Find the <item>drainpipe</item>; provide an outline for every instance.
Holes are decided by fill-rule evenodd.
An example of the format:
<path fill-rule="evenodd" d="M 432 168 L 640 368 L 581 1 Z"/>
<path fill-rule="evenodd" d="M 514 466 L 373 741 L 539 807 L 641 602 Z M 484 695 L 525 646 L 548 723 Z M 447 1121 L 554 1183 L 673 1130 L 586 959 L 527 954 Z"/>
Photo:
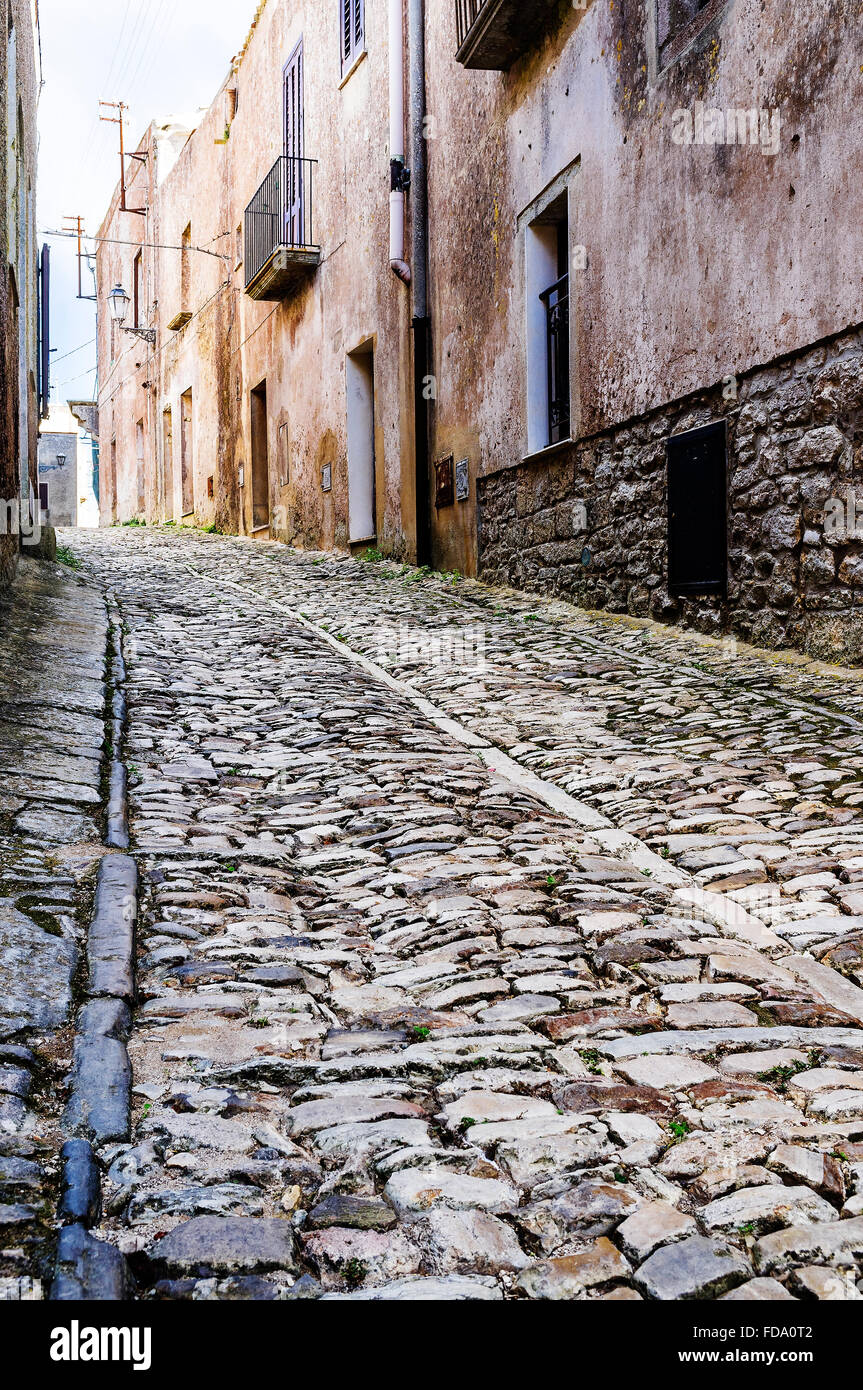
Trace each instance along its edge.
<path fill-rule="evenodd" d="M 409 70 L 412 214 L 411 221 L 413 280 L 414 396 L 416 487 L 417 564 L 430 564 L 432 559 L 429 460 L 429 404 L 427 386 L 431 365 L 431 323 L 428 298 L 428 198 L 427 175 L 425 42 L 425 0 L 408 0 L 410 66 Z"/>
<path fill-rule="evenodd" d="M 390 120 L 391 189 L 390 198 L 390 266 L 397 277 L 405 284 L 411 283 L 411 270 L 405 258 L 405 195 L 410 180 L 405 164 L 404 43 L 403 20 L 403 0 L 389 0 Z"/>

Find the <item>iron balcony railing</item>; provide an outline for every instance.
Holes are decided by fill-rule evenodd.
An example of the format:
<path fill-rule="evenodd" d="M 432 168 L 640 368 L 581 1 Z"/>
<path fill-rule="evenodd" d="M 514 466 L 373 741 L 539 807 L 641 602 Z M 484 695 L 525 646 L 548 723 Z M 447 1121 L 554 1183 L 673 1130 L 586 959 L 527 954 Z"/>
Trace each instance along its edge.
<path fill-rule="evenodd" d="M 281 155 L 266 177 L 246 210 L 244 233 L 245 261 L 245 281 L 247 287 L 253 282 L 277 251 L 304 250 L 315 248 L 314 231 L 314 179 L 317 160 Z"/>
<path fill-rule="evenodd" d="M 555 444 L 570 437 L 571 429 L 569 276 L 565 275 L 539 296 L 546 306 L 547 324 L 548 392 L 549 444 Z"/>
<path fill-rule="evenodd" d="M 461 48 L 485 4 L 488 0 L 456 0 L 458 47 Z"/>

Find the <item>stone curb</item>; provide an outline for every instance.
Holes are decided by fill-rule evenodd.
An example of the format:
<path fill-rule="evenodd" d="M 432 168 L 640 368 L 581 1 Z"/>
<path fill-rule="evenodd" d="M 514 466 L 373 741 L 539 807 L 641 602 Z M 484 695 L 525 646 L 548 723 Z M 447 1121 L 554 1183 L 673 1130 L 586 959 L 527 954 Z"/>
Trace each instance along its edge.
<path fill-rule="evenodd" d="M 62 1195 L 58 1210 L 59 1218 L 72 1224 L 80 1224 L 88 1228 L 96 1224 L 101 1216 L 101 1187 L 99 1170 L 91 1144 L 84 1139 L 74 1139 L 66 1142 L 61 1150 L 62 1170 Z"/>
<path fill-rule="evenodd" d="M 100 864 L 93 916 L 88 936 L 87 950 L 89 973 L 87 992 L 91 998 L 105 998 L 132 1002 L 134 990 L 134 938 L 138 881 L 137 866 L 130 856 L 118 854 L 105 856 Z"/>
<path fill-rule="evenodd" d="M 49 1295 L 50 1301 L 122 1301 L 128 1296 L 129 1284 L 125 1258 L 116 1248 L 91 1236 L 82 1224 L 74 1224 L 65 1227 L 59 1234 L 56 1271 Z"/>

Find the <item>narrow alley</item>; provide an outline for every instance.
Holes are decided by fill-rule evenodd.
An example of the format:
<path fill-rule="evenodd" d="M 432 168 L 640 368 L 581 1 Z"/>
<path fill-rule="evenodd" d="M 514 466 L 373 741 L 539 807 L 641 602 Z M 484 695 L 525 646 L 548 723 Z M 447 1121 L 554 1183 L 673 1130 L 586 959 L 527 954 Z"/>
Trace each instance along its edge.
<path fill-rule="evenodd" d="M 176 1300 L 386 1299 L 856 1300 L 863 1274 L 863 687 L 859 674 L 636 620 L 592 616 L 557 602 L 384 561 L 310 553 L 188 530 L 136 527 L 60 534 L 74 566 L 50 566 L 50 604 L 89 630 L 89 656 L 63 669 L 69 696 L 51 731 L 52 799 L 43 801 L 43 768 L 27 742 L 4 741 L 4 913 L 28 918 L 28 952 L 51 955 L 53 1010 L 28 998 L 3 1026 L 2 1210 L 21 1248 L 3 1255 L 6 1278 L 40 1275 L 40 1210 L 59 1180 L 50 1141 L 59 1119 L 39 1078 L 67 1070 L 66 1116 L 94 1151 L 99 1175 L 60 1254 L 60 1286 L 86 1296 Z M 81 967 L 87 894 L 132 861 L 137 874 L 135 981 L 100 987 Z M 129 856 L 116 832 L 118 777 L 93 773 L 101 718 L 128 779 Z M 7 703 L 38 664 L 29 654 L 3 668 L 2 699 Z M 5 993 L 27 990 L 28 956 L 3 951 Z M 86 680 L 105 660 L 109 677 L 99 711 Z M 124 933 L 129 901 L 119 892 L 108 905 Z M 62 1015 L 75 1000 L 75 1045 Z"/>

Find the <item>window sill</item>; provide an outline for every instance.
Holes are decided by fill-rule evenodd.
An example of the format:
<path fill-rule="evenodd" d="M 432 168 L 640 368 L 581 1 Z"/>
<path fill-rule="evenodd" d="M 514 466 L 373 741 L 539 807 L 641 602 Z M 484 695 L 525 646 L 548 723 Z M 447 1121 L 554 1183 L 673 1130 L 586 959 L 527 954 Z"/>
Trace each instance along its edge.
<path fill-rule="evenodd" d="M 565 439 L 544 447 L 538 450 L 530 452 L 524 455 L 521 461 L 523 463 L 541 462 L 548 458 L 553 458 L 556 454 L 572 447 L 575 442 L 574 438 L 571 436 Z"/>
<path fill-rule="evenodd" d="M 360 54 L 353 60 L 350 66 L 343 73 L 339 86 L 339 90 L 342 90 L 349 81 L 353 75 L 367 57 L 367 49 L 364 48 Z"/>

